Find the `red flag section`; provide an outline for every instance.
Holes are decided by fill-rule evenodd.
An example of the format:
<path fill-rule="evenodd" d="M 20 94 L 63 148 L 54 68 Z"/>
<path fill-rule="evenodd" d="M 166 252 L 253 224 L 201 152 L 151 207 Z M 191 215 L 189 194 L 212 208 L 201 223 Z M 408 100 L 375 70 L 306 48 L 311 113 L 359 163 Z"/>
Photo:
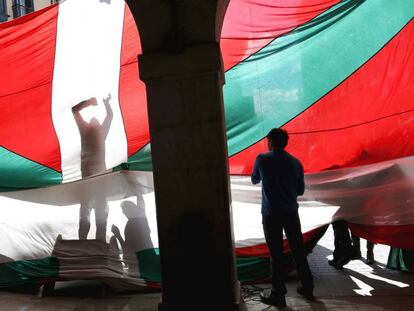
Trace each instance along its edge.
<path fill-rule="evenodd" d="M 54 129 L 51 117 L 52 85 L 58 11 L 58 6 L 54 5 L 32 14 L 5 24 L 0 24 L 0 49 L 1 53 L 0 62 L 0 122 L 1 126 L 0 135 L 0 145 L 14 153 L 57 171 L 61 171 L 61 160 L 58 141 Z"/>
<path fill-rule="evenodd" d="M 333 90 L 291 121 L 284 125 L 291 135 L 288 150 L 302 160 L 306 171 L 311 172 L 341 167 L 357 166 L 406 156 L 414 154 L 414 100 L 414 59 L 412 55 L 414 48 L 414 22 L 413 20 L 372 58 Z M 230 158 L 231 174 L 250 174 L 255 157 L 258 153 L 266 151 L 267 146 L 264 139 Z"/>
<path fill-rule="evenodd" d="M 229 148 L 235 155 L 230 158 L 230 173 L 236 175 L 250 175 L 256 155 L 268 149 L 264 136 L 270 127 L 283 125 L 291 134 L 288 150 L 303 162 L 307 173 L 307 190 L 299 203 L 305 242 L 312 248 L 332 220 L 341 219 L 351 222 L 352 232 L 372 241 L 407 248 L 413 248 L 414 214 L 412 210 L 414 157 L 402 158 L 414 155 L 414 36 L 413 5 L 406 1 L 302 0 L 232 0 L 229 6 L 220 41 L 226 73 L 225 103 Z M 102 172 L 112 168 L 134 155 L 143 163 L 149 164 L 149 134 L 145 85 L 139 79 L 137 56 L 141 51 L 138 31 L 129 9 L 119 0 L 103 4 L 69 0 L 55 6 L 0 25 L 0 160 L 0 200 L 5 212 L 0 253 L 5 258 L 0 267 L 0 288 L 49 277 L 85 274 L 72 266 L 57 265 L 52 259 L 55 244 L 78 240 L 79 209 L 86 200 L 97 209 L 97 192 L 111 211 L 107 219 L 96 220 L 117 226 L 120 231 L 133 223 L 119 206 L 127 199 L 138 207 L 140 219 L 148 230 L 131 238 L 144 237 L 148 244 L 137 243 L 123 259 L 131 262 L 99 271 L 102 277 L 111 277 L 139 287 L 159 285 L 159 257 L 152 175 L 142 169 L 109 173 L 78 181 L 82 152 L 71 108 L 89 96 L 111 100 L 113 119 L 104 157 L 112 161 Z M 254 281 L 269 276 L 268 270 L 260 271 L 258 262 L 268 268 L 268 251 L 265 247 L 260 220 L 260 186 L 252 186 L 248 177 L 232 176 L 231 181 L 239 280 Z M 109 255 L 106 241 L 102 241 L 102 256 L 120 264 L 120 249 Z M 41 187 L 62 182 L 66 184 L 53 187 L 10 192 L 10 190 Z M 117 27 L 107 24 L 108 18 L 116 17 Z M 80 95 L 72 100 L 72 89 L 79 91 Z M 107 229 L 107 242 L 115 236 Z M 366 40 L 374 38 L 368 51 Z M 349 54 L 337 58 L 337 53 L 344 51 Z M 14 270 L 16 264 L 29 270 Z M 81 250 L 74 246 L 73 258 Z M 55 175 L 41 170 L 50 167 Z M 57 36 L 57 29 L 68 31 Z M 3 271 L 12 271 L 10 278 Z M 33 280 L 33 266 L 37 273 Z M 102 25 L 109 27 L 103 33 Z M 34 180 L 42 174 L 47 177 Z M 346 39 L 348 49 L 343 49 Z M 387 18 L 387 24 L 379 24 Z"/>
<path fill-rule="evenodd" d="M 341 0 L 287 0 L 283 1 L 265 0 L 260 1 L 240 0 L 234 0 L 229 2 L 223 26 L 220 42 L 223 57 L 224 69 L 226 71 L 256 52 L 278 37 L 289 32 L 320 14 L 327 9 Z"/>
<path fill-rule="evenodd" d="M 145 85 L 139 78 L 137 57 L 141 52 L 141 46 L 138 31 L 134 20 L 128 6 L 125 6 L 125 11 L 121 52 L 121 63 L 119 89 L 119 98 L 128 145 L 128 156 L 131 156 L 144 146 L 149 142 L 149 134 L 147 110 L 146 92 Z"/>

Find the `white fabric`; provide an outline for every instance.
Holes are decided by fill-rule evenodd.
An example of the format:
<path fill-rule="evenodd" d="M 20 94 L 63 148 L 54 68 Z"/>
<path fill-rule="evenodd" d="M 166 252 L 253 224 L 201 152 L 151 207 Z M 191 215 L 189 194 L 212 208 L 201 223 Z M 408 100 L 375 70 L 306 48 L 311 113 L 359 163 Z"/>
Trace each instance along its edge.
<path fill-rule="evenodd" d="M 123 122 L 118 99 L 120 60 L 125 2 L 121 0 L 102 1 L 94 0 L 73 0 L 62 2 L 59 6 L 55 59 L 53 76 L 52 115 L 54 125 L 60 146 L 62 163 L 63 183 L 80 179 L 80 135 L 71 110 L 73 106 L 91 98 L 96 98 L 98 105 L 89 108 L 83 112 L 83 116 L 88 122 L 93 115 L 102 123 L 105 113 L 103 101 L 110 93 L 111 97 L 110 103 L 113 113 L 113 117 L 108 135 L 105 142 L 105 168 L 112 168 L 127 160 L 127 144 Z"/>
<path fill-rule="evenodd" d="M 4 193 L 0 193 L 0 207 L 1 211 L 0 234 L 2 241 L 0 245 L 0 263 L 25 259 L 43 258 L 52 255 L 57 256 L 62 263 L 60 274 L 68 278 L 78 277 L 80 267 L 76 260 L 90 256 L 92 261 L 97 258 L 105 258 L 105 269 L 101 271 L 96 267 L 85 268 L 83 275 L 103 275 L 110 278 L 119 277 L 127 280 L 125 273 L 140 275 L 136 265 L 131 265 L 129 272 L 125 267 L 132 254 L 145 249 L 158 247 L 155 205 L 151 172 L 120 171 L 65 184 L 45 188 Z M 306 194 L 300 198 L 300 214 L 303 232 L 330 223 L 332 219 L 345 219 L 354 223 L 374 225 L 397 225 L 414 224 L 414 215 L 412 207 L 414 198 L 414 157 L 410 157 L 361 167 L 336 170 L 306 175 Z M 245 247 L 264 243 L 260 210 L 261 194 L 260 185 L 251 186 L 250 177 L 231 176 L 234 234 L 237 247 Z M 107 202 L 109 209 L 106 232 L 106 241 L 102 242 L 94 240 L 96 227 L 93 212 L 90 219 L 91 227 L 88 237 L 89 241 L 78 241 L 80 200 L 85 198 L 85 193 L 91 201 L 98 196 Z M 125 240 L 127 217 L 134 220 L 128 228 L 134 233 L 128 238 L 128 254 L 124 253 L 119 241 L 114 244 L 114 235 L 111 231 L 111 226 L 116 225 Z M 121 204 L 132 209 L 122 210 Z"/>

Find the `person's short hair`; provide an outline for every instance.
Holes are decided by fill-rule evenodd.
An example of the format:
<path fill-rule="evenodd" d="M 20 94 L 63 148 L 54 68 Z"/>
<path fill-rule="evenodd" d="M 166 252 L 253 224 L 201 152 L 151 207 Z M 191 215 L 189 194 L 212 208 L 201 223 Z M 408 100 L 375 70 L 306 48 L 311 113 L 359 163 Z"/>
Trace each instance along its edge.
<path fill-rule="evenodd" d="M 288 132 L 285 130 L 281 128 L 274 128 L 268 133 L 267 138 L 268 139 L 269 139 L 274 147 L 283 149 L 287 146 L 289 138 Z"/>

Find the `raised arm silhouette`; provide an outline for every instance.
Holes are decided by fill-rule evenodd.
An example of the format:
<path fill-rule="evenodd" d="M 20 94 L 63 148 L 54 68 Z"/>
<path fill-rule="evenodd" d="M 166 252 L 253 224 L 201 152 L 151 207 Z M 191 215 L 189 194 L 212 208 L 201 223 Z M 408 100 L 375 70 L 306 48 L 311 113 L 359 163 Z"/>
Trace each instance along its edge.
<path fill-rule="evenodd" d="M 113 117 L 113 112 L 110 104 L 111 94 L 102 100 L 106 111 L 106 115 L 101 125 L 94 115 L 89 122 L 85 121 L 81 114 L 82 109 L 92 106 L 97 106 L 98 103 L 95 97 L 91 98 L 76 105 L 72 108 L 72 112 L 80 133 L 81 143 L 81 176 L 84 178 L 104 172 L 106 169 L 105 156 L 106 152 L 105 143 L 106 138 L 109 132 Z M 108 207 L 106 199 L 102 193 L 102 189 L 89 189 L 89 191 L 84 191 L 81 195 L 80 206 L 79 239 L 86 239 L 90 229 L 90 214 L 92 209 L 95 209 L 96 232 L 96 239 L 105 239 L 106 235 L 106 226 L 108 214 Z"/>

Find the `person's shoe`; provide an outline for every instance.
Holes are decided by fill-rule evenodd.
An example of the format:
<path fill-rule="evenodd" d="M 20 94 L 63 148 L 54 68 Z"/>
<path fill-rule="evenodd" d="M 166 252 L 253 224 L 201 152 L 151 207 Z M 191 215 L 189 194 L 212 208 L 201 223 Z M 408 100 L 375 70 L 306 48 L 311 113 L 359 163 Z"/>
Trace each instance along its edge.
<path fill-rule="evenodd" d="M 328 260 L 328 264 L 338 270 L 342 270 L 343 269 L 343 265 L 341 265 L 336 261 L 332 259 L 333 260 Z"/>
<path fill-rule="evenodd" d="M 280 307 L 285 307 L 286 305 L 286 303 L 285 296 L 279 296 L 272 292 L 268 295 L 266 295 L 262 292 L 261 291 L 260 297 L 262 302 L 269 305 Z"/>
<path fill-rule="evenodd" d="M 350 259 L 353 260 L 357 260 L 361 258 L 362 256 L 360 249 L 353 248 L 352 255 L 351 253 Z"/>
<path fill-rule="evenodd" d="M 312 291 L 306 290 L 302 287 L 298 287 L 297 289 L 297 293 L 304 297 L 306 300 L 310 301 L 314 301 L 315 299 L 315 298 Z"/>
<path fill-rule="evenodd" d="M 350 253 L 346 254 L 345 254 L 340 257 L 335 258 L 331 260 L 328 260 L 328 264 L 336 268 L 336 269 L 340 270 L 344 267 L 343 266 L 347 264 L 351 261 L 351 257 L 352 257 Z"/>
<path fill-rule="evenodd" d="M 368 250 L 367 252 L 366 263 L 370 265 L 374 264 L 375 263 L 374 254 L 372 250 Z"/>

